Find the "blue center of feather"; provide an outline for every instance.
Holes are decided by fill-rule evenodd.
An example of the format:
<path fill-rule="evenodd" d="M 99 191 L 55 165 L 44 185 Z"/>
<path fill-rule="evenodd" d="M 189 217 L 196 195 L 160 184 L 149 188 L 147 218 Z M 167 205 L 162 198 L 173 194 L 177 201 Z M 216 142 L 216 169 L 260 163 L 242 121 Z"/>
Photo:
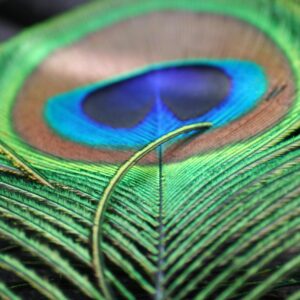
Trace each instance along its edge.
<path fill-rule="evenodd" d="M 212 122 L 214 128 L 222 126 L 246 113 L 255 106 L 267 89 L 267 81 L 263 71 L 258 65 L 251 62 L 231 60 L 168 64 L 157 66 L 136 72 L 129 75 L 77 89 L 55 97 L 47 101 L 44 112 L 48 125 L 63 137 L 73 141 L 95 147 L 115 149 L 137 148 L 145 145 L 162 135 L 184 125 L 200 122 Z"/>
<path fill-rule="evenodd" d="M 142 122 L 149 113 L 153 110 L 159 114 L 158 108 L 170 110 L 178 120 L 185 121 L 196 118 L 206 113 L 219 104 L 227 97 L 230 90 L 230 80 L 224 71 L 216 67 L 202 65 L 204 66 L 190 66 L 172 67 L 150 71 L 121 81 L 98 88 L 87 95 L 83 102 L 83 111 L 90 117 L 101 124 L 105 124 L 114 128 L 133 128 Z"/>

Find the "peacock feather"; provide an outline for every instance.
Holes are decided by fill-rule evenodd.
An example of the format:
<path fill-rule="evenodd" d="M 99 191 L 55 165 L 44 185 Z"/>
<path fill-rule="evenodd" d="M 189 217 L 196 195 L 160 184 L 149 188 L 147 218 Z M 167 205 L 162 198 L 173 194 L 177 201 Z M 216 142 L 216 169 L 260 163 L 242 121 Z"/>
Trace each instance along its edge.
<path fill-rule="evenodd" d="M 153 299 L 157 300 L 204 299 L 299 299 L 300 263 L 300 164 L 300 94 L 300 6 L 298 0 L 214 0 L 204 1 L 182 0 L 134 0 L 112 1 L 95 1 L 72 12 L 23 32 L 0 47 L 0 237 L 0 299 Z"/>

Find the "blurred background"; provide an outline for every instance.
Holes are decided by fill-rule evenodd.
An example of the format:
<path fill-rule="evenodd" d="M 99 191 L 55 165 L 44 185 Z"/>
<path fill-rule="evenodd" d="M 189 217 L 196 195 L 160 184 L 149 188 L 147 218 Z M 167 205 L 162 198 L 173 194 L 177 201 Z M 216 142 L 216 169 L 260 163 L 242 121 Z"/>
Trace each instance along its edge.
<path fill-rule="evenodd" d="M 0 0 L 0 43 L 12 37 L 25 28 L 33 25 L 60 14 L 68 10 L 70 10 L 82 4 L 89 2 L 89 0 Z"/>

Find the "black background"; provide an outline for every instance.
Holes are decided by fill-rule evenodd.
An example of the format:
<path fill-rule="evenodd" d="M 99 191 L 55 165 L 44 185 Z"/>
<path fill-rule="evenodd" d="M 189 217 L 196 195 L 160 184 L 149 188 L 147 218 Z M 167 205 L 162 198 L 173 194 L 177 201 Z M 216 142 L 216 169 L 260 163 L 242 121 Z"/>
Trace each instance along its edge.
<path fill-rule="evenodd" d="M 89 2 L 88 0 L 0 0 L 0 42 L 8 39 L 13 36 L 26 27 L 31 26 L 35 24 L 71 9 L 81 4 Z"/>

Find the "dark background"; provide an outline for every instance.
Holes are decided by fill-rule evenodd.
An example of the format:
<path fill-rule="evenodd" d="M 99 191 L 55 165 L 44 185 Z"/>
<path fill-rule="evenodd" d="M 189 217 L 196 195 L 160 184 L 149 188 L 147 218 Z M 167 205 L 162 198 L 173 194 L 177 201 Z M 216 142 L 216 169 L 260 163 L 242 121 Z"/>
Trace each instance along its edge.
<path fill-rule="evenodd" d="M 61 14 L 65 11 L 70 10 L 81 4 L 89 2 L 89 0 L 0 0 L 0 43 L 8 39 L 24 29 L 24 28 L 28 27 L 57 15 Z"/>

